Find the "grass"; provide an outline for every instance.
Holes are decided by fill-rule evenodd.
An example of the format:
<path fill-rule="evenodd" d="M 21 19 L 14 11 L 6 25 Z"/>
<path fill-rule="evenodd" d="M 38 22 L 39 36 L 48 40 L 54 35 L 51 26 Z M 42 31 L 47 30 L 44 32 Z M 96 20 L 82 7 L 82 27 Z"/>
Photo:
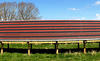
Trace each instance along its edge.
<path fill-rule="evenodd" d="M 54 49 L 54 44 L 34 44 L 36 45 L 32 45 L 32 49 Z M 59 44 L 59 49 L 70 49 L 77 48 L 77 44 Z M 10 44 L 10 46 L 9 44 L 10 48 L 21 48 L 24 49 L 22 48 L 27 49 L 27 44 Z M 86 48 L 98 48 L 99 47 L 99 43 L 87 43 L 86 46 Z M 4 44 L 4 48 L 7 48 L 7 44 Z M 80 48 L 83 48 L 83 44 L 80 44 Z M 0 46 L 1 48 L 1 44 Z"/>
<path fill-rule="evenodd" d="M 0 61 L 100 61 L 100 52 L 96 53 L 97 54 L 88 53 L 85 55 L 82 53 L 61 53 L 63 54 L 60 53 L 59 55 L 53 54 L 41 54 L 37 53 L 35 54 L 31 54 L 29 57 L 27 54 L 15 53 L 9 53 L 5 52 L 3 56 L 0 55 Z"/>
<path fill-rule="evenodd" d="M 19 52 L 14 53 L 8 52 L 4 52 L 4 53 L 2 56 L 0 53 L 0 61 L 100 61 L 100 52 L 97 52 L 93 50 L 92 52 L 87 52 L 87 54 L 83 54 L 82 52 L 78 52 L 68 53 L 69 52 L 61 53 L 57 54 L 59 55 L 54 54 L 42 53 L 36 53 L 32 54 L 29 56 L 28 57 L 27 53 L 17 53 Z M 34 45 L 33 44 L 32 49 L 54 49 L 54 45 L 52 44 L 41 44 L 37 45 L 38 44 Z M 72 49 L 77 48 L 77 44 L 59 44 L 59 49 Z M 27 45 L 25 44 L 12 44 L 11 43 L 10 48 L 18 48 L 19 50 L 19 48 L 23 49 L 27 49 Z M 97 43 L 87 43 L 87 48 L 99 48 L 99 44 Z M 81 43 L 80 48 L 83 48 L 83 44 L 82 45 Z M 5 43 L 4 48 L 7 48 L 7 46 Z"/>

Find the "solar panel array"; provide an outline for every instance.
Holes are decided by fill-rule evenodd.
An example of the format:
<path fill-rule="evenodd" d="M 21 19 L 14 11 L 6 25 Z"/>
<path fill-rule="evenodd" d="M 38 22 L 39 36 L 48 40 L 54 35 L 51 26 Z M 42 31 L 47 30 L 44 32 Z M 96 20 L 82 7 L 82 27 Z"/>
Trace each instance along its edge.
<path fill-rule="evenodd" d="M 99 40 L 100 36 L 100 21 L 94 20 L 40 20 L 34 21 L 35 20 L 31 21 L 6 21 L 0 22 L 0 40 L 9 40 L 7 41 L 12 40 L 34 40 L 32 41 L 37 40 L 37 41 L 40 40 L 67 40 L 69 39 L 74 40 L 85 39 L 83 40 L 88 39 L 96 39 L 98 38 Z"/>

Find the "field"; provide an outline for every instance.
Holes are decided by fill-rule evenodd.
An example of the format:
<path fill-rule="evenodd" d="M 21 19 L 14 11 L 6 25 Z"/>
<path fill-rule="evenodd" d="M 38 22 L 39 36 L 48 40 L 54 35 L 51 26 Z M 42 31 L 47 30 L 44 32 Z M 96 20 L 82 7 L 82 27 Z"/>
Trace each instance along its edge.
<path fill-rule="evenodd" d="M 0 53 L 0 61 L 100 61 L 100 52 L 99 52 L 100 50 L 99 43 L 87 43 L 87 54 L 83 54 L 83 44 L 80 44 L 80 48 L 78 50 L 77 44 L 59 44 L 59 50 L 60 48 L 59 52 L 61 52 L 57 55 L 55 54 L 54 45 L 52 44 L 38 44 L 32 45 L 31 55 L 29 57 L 27 54 L 27 45 L 25 44 L 10 44 L 10 48 L 11 49 L 7 50 L 7 45 L 5 44 L 4 46 L 5 50 L 4 48 L 4 53 L 2 56 Z"/>

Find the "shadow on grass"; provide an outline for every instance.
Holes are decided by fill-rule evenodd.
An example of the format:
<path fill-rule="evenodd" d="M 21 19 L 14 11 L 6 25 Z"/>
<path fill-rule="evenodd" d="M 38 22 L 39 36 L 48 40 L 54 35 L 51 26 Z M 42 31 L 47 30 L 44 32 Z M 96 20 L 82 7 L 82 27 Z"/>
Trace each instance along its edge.
<path fill-rule="evenodd" d="M 44 53 L 51 54 L 55 54 L 55 51 L 57 50 L 53 49 L 31 49 L 31 52 L 32 54 L 37 53 L 42 53 L 40 54 Z M 27 53 L 28 49 L 22 49 L 10 48 L 9 49 L 5 48 L 4 47 L 4 52 L 15 53 L 15 52 L 18 53 Z M 71 53 L 78 52 L 83 52 L 83 48 L 78 48 L 80 49 L 76 48 L 74 49 L 59 49 L 59 53 L 66 53 L 66 52 L 68 53 L 73 52 Z M 100 48 L 87 48 L 87 52 L 95 51 L 99 52 L 97 51 L 100 51 Z"/>

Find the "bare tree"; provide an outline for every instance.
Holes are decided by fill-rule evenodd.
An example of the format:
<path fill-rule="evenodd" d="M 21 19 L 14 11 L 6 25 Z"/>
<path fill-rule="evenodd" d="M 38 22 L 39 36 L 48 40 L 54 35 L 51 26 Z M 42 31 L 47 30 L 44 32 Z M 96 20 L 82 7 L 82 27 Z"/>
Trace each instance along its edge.
<path fill-rule="evenodd" d="M 38 17 L 38 9 L 35 7 L 36 6 L 31 3 L 27 3 L 21 2 L 23 3 L 19 3 L 18 6 L 18 16 L 20 17 L 17 17 L 21 20 L 26 20 L 37 19 Z"/>
<path fill-rule="evenodd" d="M 9 20 L 15 19 L 16 6 L 16 4 L 14 3 L 1 3 L 0 6 L 0 19 Z"/>
<path fill-rule="evenodd" d="M 1 3 L 0 6 L 0 21 L 2 19 L 6 21 L 7 20 L 28 20 L 39 19 L 38 13 L 39 14 L 38 10 L 35 6 L 35 5 L 31 3 L 27 3 L 23 2 L 17 4 L 13 2 L 14 3 L 6 2 L 5 3 Z"/>

